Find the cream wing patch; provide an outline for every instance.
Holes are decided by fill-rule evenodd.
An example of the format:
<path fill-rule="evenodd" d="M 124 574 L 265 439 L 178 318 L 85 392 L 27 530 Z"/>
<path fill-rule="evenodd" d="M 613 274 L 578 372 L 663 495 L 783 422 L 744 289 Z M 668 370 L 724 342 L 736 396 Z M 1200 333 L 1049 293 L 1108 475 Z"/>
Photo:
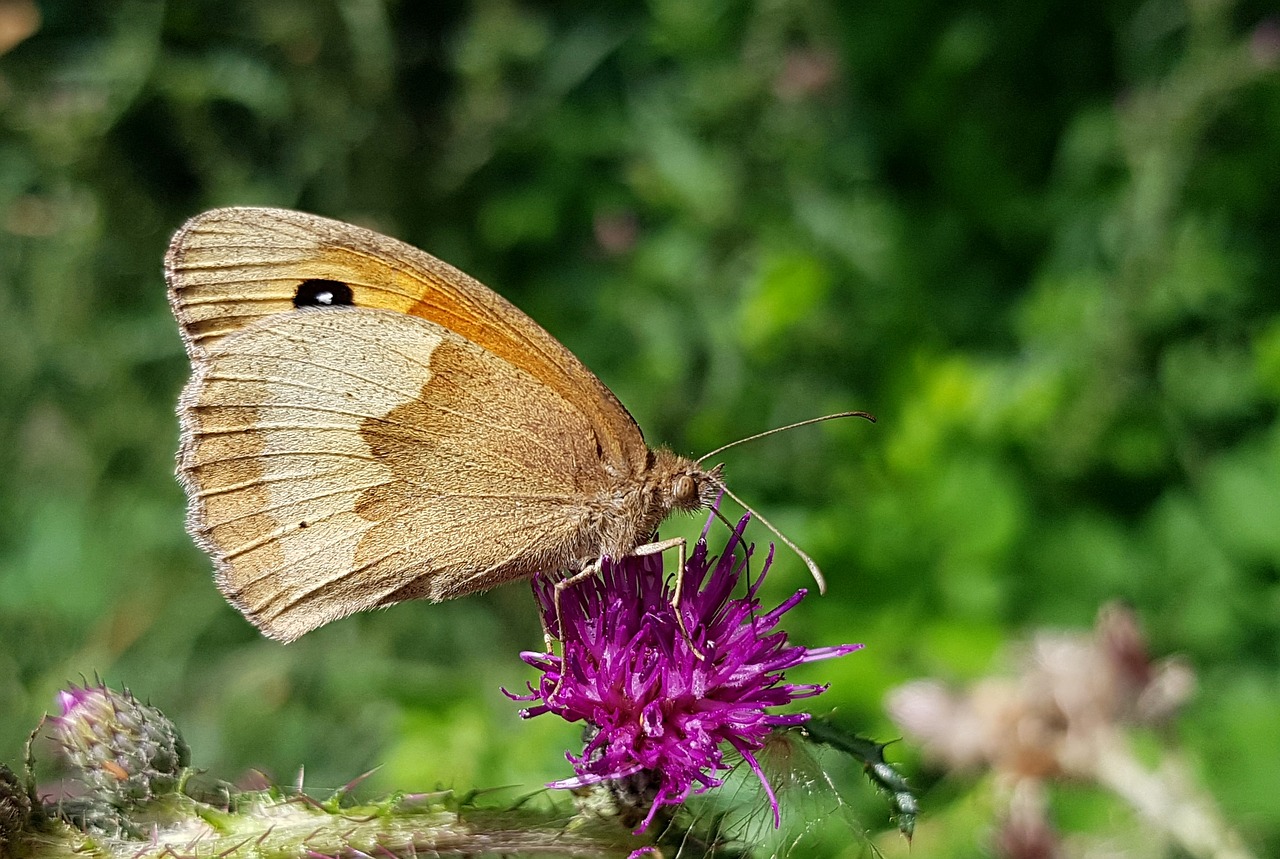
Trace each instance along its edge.
<path fill-rule="evenodd" d="M 583 498 L 599 497 L 611 480 L 588 417 L 527 373 L 436 323 L 392 311 L 341 307 L 281 313 L 225 338 L 199 362 L 180 404 L 182 432 L 179 472 L 190 499 L 188 530 L 215 559 L 218 585 L 230 601 L 267 635 L 285 641 L 357 611 L 412 598 L 448 599 L 599 553 L 599 536 L 589 524 L 598 513 Z"/>
<path fill-rule="evenodd" d="M 359 430 L 366 421 L 378 421 L 418 395 L 432 378 L 428 359 L 449 334 L 436 326 L 394 313 L 346 308 L 338 310 L 301 311 L 249 328 L 221 344 L 199 363 L 181 401 L 183 436 L 179 470 L 191 501 L 189 528 L 199 543 L 216 558 L 218 587 L 249 619 L 273 637 L 290 640 L 319 625 L 370 606 L 406 583 L 401 577 L 363 577 L 356 594 L 342 587 L 344 602 L 325 597 L 335 582 L 357 571 L 356 555 L 361 539 L 375 524 L 354 512 L 361 493 L 390 480 L 390 469 L 373 455 Z"/>

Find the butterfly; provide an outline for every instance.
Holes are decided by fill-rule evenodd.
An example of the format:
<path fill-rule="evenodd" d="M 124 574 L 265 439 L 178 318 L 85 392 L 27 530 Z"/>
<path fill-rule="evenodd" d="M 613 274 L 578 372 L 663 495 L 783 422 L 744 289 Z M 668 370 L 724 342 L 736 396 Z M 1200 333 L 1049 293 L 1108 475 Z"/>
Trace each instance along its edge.
<path fill-rule="evenodd" d="M 635 420 L 613 393 L 563 345 L 508 301 L 466 274 L 414 247 L 358 226 L 294 211 L 265 208 L 222 208 L 194 216 L 175 234 L 164 260 L 169 299 L 193 369 L 178 406 L 181 430 L 178 473 L 189 500 L 188 531 L 214 561 L 216 583 L 226 598 L 266 635 L 285 642 L 346 615 L 411 599 L 448 600 L 547 570 L 584 571 L 604 555 L 618 557 L 646 549 L 660 524 L 670 513 L 711 507 L 724 489 L 719 470 L 661 448 L 649 448 Z"/>

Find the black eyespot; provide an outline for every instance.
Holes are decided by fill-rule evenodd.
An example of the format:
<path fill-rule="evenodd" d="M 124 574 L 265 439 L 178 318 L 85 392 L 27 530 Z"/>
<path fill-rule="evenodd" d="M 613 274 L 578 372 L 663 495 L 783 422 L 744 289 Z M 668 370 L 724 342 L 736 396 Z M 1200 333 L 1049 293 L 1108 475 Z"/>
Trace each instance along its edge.
<path fill-rule="evenodd" d="M 348 306 L 353 304 L 353 294 L 350 286 L 343 282 L 326 279 L 309 279 L 301 283 L 296 290 L 293 300 L 294 307 L 319 307 Z"/>
<path fill-rule="evenodd" d="M 306 529 L 310 524 L 306 521 L 300 521 L 298 525 L 298 529 Z"/>

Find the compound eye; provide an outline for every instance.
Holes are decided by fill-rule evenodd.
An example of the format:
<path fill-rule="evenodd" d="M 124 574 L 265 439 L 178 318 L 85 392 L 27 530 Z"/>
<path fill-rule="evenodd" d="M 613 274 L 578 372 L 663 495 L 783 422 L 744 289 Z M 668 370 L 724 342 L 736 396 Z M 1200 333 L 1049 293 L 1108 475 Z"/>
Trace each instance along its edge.
<path fill-rule="evenodd" d="M 678 503 L 683 504 L 688 504 L 696 501 L 698 497 L 698 489 L 696 481 L 690 475 L 681 475 L 676 480 L 673 487 L 675 497 Z"/>

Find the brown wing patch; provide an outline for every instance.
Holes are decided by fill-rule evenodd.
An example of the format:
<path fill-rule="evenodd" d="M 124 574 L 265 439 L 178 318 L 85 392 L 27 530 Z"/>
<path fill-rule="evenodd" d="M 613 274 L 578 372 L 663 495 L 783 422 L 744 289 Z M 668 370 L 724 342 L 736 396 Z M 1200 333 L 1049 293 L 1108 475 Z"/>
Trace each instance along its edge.
<path fill-rule="evenodd" d="M 418 396 L 401 404 L 383 417 L 363 421 L 360 432 L 369 449 L 392 473 L 389 480 L 360 494 L 356 513 L 375 524 L 364 537 L 357 559 L 377 559 L 393 544 L 413 545 L 414 566 L 424 572 L 384 604 L 415 596 L 444 600 L 546 569 L 558 568 L 592 552 L 595 536 L 582 528 L 586 518 L 584 498 L 600 494 L 608 477 L 594 449 L 590 425 L 550 390 L 463 340 L 443 341 L 430 355 L 431 376 Z M 408 425 L 416 430 L 411 436 L 400 430 Z"/>
<path fill-rule="evenodd" d="M 494 361 L 481 351 L 458 339 L 441 342 L 430 355 L 431 376 L 416 397 L 400 404 L 383 417 L 363 421 L 360 434 L 371 451 L 397 478 L 426 492 L 448 487 L 484 485 L 494 492 L 512 495 L 570 497 L 585 492 L 588 479 L 602 476 L 597 456 L 588 456 L 591 428 L 587 421 L 566 409 L 563 401 L 519 371 Z M 473 437 L 484 440 L 473 447 L 459 442 Z M 411 437 L 401 430 L 406 425 L 416 430 Z"/>

